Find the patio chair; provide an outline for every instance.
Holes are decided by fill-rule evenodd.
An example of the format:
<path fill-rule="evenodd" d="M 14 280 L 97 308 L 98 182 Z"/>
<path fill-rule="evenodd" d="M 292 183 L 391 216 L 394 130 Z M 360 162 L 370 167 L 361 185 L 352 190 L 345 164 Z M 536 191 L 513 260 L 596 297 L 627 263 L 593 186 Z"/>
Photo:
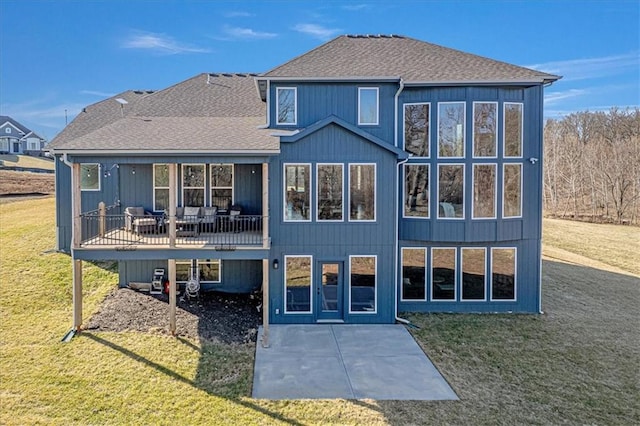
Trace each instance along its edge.
<path fill-rule="evenodd" d="M 125 220 L 125 229 L 128 231 L 138 235 L 153 233 L 157 231 L 157 219 L 152 213 L 145 211 L 144 207 L 127 207 L 124 212 Z"/>
<path fill-rule="evenodd" d="M 232 205 L 229 211 L 229 227 L 231 231 L 236 233 L 241 232 L 243 228 L 241 220 L 242 220 L 241 216 L 242 210 L 241 206 L 237 205 Z"/>
<path fill-rule="evenodd" d="M 211 207 L 200 207 L 201 216 L 201 220 L 200 220 L 202 232 L 208 233 L 212 233 L 217 232 L 217 214 L 218 208 L 215 206 Z"/>

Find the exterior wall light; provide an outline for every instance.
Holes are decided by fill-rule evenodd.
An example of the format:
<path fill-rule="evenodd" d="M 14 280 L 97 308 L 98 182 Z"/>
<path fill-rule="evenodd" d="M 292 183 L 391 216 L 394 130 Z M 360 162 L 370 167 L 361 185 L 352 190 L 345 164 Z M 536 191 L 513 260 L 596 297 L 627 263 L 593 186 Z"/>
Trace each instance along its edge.
<path fill-rule="evenodd" d="M 273 269 L 279 269 L 279 263 L 278 259 L 274 259 L 272 265 L 273 265 Z"/>

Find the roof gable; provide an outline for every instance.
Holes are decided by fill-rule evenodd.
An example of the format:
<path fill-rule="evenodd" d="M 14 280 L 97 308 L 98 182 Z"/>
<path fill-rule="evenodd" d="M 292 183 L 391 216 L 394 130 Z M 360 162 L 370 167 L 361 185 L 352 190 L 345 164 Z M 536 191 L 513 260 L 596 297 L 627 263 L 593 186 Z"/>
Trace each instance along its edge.
<path fill-rule="evenodd" d="M 405 159 L 410 156 L 404 151 L 394 146 L 387 143 L 381 139 L 333 115 L 330 116 L 315 123 L 300 131 L 290 135 L 280 135 L 280 141 L 284 143 L 290 143 L 295 142 L 316 132 L 321 129 L 333 124 L 337 125 L 362 138 L 396 155 L 400 159 Z"/>
<path fill-rule="evenodd" d="M 561 77 L 553 75 L 433 44 L 407 37 L 394 35 L 388 36 L 362 36 L 342 35 L 262 75 L 262 77 L 277 79 L 282 78 L 325 79 L 358 78 L 366 79 L 377 78 L 401 78 L 408 83 L 422 82 L 426 83 L 517 82 L 542 83 L 556 80 Z"/>

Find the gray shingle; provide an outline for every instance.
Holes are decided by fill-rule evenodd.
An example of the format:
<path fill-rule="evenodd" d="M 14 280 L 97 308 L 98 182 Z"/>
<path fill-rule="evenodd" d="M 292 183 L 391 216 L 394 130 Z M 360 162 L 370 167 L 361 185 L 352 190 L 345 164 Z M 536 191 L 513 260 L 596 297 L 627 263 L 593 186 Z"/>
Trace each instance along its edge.
<path fill-rule="evenodd" d="M 401 77 L 407 82 L 440 82 L 444 83 L 467 82 L 491 82 L 556 81 L 557 76 L 460 51 L 402 36 L 340 36 L 264 74 L 263 77 L 339 78 L 352 77 Z"/>

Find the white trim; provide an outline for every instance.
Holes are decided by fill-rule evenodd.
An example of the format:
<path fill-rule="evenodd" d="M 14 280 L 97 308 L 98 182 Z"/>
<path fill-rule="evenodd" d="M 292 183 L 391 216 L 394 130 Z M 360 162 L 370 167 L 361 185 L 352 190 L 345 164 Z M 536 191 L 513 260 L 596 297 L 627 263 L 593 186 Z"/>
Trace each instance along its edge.
<path fill-rule="evenodd" d="M 499 107 L 498 102 L 492 101 L 473 101 L 472 118 L 472 130 L 471 134 L 472 140 L 471 148 L 472 158 L 475 159 L 496 159 L 498 156 L 498 134 L 499 122 L 498 124 Z M 494 145 L 494 156 L 475 156 L 475 150 L 476 146 L 475 129 L 476 119 L 475 121 L 476 104 L 493 104 L 495 107 L 495 130 L 493 143 Z"/>
<path fill-rule="evenodd" d="M 522 163 L 515 162 L 513 163 L 503 163 L 502 166 L 502 213 L 501 211 L 502 218 L 508 219 L 517 218 L 523 218 L 523 170 Z M 505 189 L 505 167 L 513 165 L 519 166 L 520 172 L 520 198 L 519 196 L 520 203 L 519 207 L 520 215 L 514 216 L 505 216 L 505 198 L 506 194 Z"/>
<path fill-rule="evenodd" d="M 313 180 L 311 163 L 283 163 L 283 185 L 282 214 L 282 218 L 283 222 L 290 223 L 303 223 L 312 221 L 313 213 L 312 209 L 313 203 L 312 194 Z M 287 219 L 287 179 L 286 168 L 291 166 L 307 166 L 309 175 L 309 187 L 305 189 L 307 189 L 309 197 L 309 206 L 308 219 L 294 220 L 296 219 Z"/>
<path fill-rule="evenodd" d="M 365 314 L 363 315 L 372 314 L 377 314 L 377 306 L 378 298 L 377 294 L 378 286 L 378 268 L 377 255 L 349 255 L 349 261 L 348 284 L 348 313 L 356 315 Z M 374 307 L 373 311 L 352 311 L 351 300 L 351 283 L 352 259 L 355 258 L 374 258 Z"/>
<path fill-rule="evenodd" d="M 491 265 L 489 273 L 490 278 L 489 283 L 490 301 L 494 302 L 513 302 L 517 301 L 517 294 L 518 272 L 517 274 L 518 266 L 518 252 L 517 247 L 491 247 Z M 494 250 L 514 250 L 514 299 L 493 299 L 493 263 L 494 255 L 493 257 Z"/>
<path fill-rule="evenodd" d="M 487 302 L 487 247 L 460 247 L 460 262 L 459 275 L 460 297 L 460 302 Z M 464 299 L 464 254 L 465 250 L 483 250 L 483 265 L 484 269 L 483 290 L 483 299 Z"/>
<path fill-rule="evenodd" d="M 152 165 L 152 182 L 153 192 L 152 196 L 153 200 L 153 211 L 156 212 L 163 211 L 161 210 L 157 210 L 156 207 L 156 190 L 159 189 L 165 189 L 169 191 L 170 191 L 170 182 L 168 187 L 157 187 L 155 184 L 156 166 L 165 166 L 169 167 L 167 163 L 155 163 L 153 164 Z M 168 210 L 169 206 L 167 206 Z M 175 183 L 178 184 L 178 182 Z"/>
<path fill-rule="evenodd" d="M 235 203 L 235 163 L 212 163 L 207 166 L 209 166 L 209 172 L 208 174 L 209 180 L 208 203 L 205 202 L 205 205 L 209 207 L 213 207 L 212 202 L 212 193 L 214 189 L 231 189 L 231 206 Z M 219 167 L 222 166 L 231 166 L 231 187 L 213 187 L 213 178 L 212 174 L 215 167 Z"/>
<path fill-rule="evenodd" d="M 25 134 L 25 132 L 24 132 L 17 127 L 17 126 L 13 124 L 9 121 L 6 121 L 5 123 L 0 126 L 0 128 L 3 127 L 8 124 L 10 126 L 14 128 L 20 137 L 23 137 Z M 7 133 L 6 131 L 5 129 L 5 133 Z"/>
<path fill-rule="evenodd" d="M 473 163 L 472 172 L 472 183 L 471 187 L 472 191 L 471 202 L 471 219 L 476 220 L 486 220 L 497 219 L 497 196 L 498 178 L 498 174 L 497 163 Z M 493 205 L 494 215 L 490 217 L 475 217 L 475 195 L 476 191 L 475 184 L 475 172 L 476 168 L 481 166 L 493 166 L 494 170 L 494 176 Z"/>
<path fill-rule="evenodd" d="M 276 101 L 275 105 L 276 113 L 276 125 L 293 126 L 297 125 L 297 87 L 276 87 Z M 279 117 L 279 96 L 280 98 L 279 92 L 282 90 L 293 90 L 293 105 L 294 109 L 293 118 L 293 122 L 280 122 Z"/>
<path fill-rule="evenodd" d="M 430 213 L 431 208 L 432 204 L 431 193 L 431 185 L 432 181 L 430 173 L 431 173 L 431 163 L 425 163 L 404 163 L 403 166 L 402 185 L 401 185 L 403 194 L 402 197 L 402 218 L 413 219 L 426 220 L 431 218 Z M 416 216 L 406 215 L 407 195 L 406 181 L 407 167 L 410 166 L 423 166 L 427 167 L 427 194 L 429 205 L 427 211 L 427 216 Z"/>
<path fill-rule="evenodd" d="M 504 102 L 503 105 L 503 121 L 502 119 L 503 131 L 502 145 L 503 151 L 503 158 L 515 159 L 518 158 L 518 159 L 523 158 L 524 144 L 524 102 Z M 507 156 L 506 153 L 506 105 L 520 105 L 520 156 Z"/>
<path fill-rule="evenodd" d="M 358 126 L 375 126 L 379 125 L 379 114 L 380 110 L 379 93 L 379 87 L 358 87 L 358 107 L 357 111 L 358 115 Z M 374 90 L 376 95 L 376 113 L 375 122 L 361 122 L 361 92 L 367 90 Z"/>
<path fill-rule="evenodd" d="M 429 294 L 429 301 L 438 303 L 445 302 L 456 302 L 458 293 L 457 288 L 458 290 L 458 273 L 457 275 L 458 267 L 458 247 L 431 247 L 430 253 L 431 257 L 430 267 Z M 454 280 L 453 287 L 454 293 L 452 299 L 434 299 L 434 282 L 433 278 L 434 260 L 434 250 L 453 250 L 454 254 Z"/>
<path fill-rule="evenodd" d="M 466 191 L 466 163 L 438 163 L 437 177 L 436 182 L 437 187 L 436 190 L 436 198 L 437 202 L 436 211 L 436 219 L 443 220 L 464 220 L 466 217 L 466 209 L 465 205 Z M 440 167 L 444 166 L 462 166 L 462 170 L 463 174 L 462 178 L 463 186 L 462 201 L 463 199 L 462 210 L 462 217 L 440 217 L 439 213 L 440 201 Z"/>
<path fill-rule="evenodd" d="M 427 276 L 428 262 L 427 255 L 428 251 L 427 247 L 401 247 L 401 256 L 400 263 L 402 271 L 400 278 L 401 279 L 400 292 L 401 295 L 400 300 L 402 302 L 426 302 L 427 298 L 428 290 L 427 291 L 428 283 Z M 424 299 L 406 299 L 404 296 L 404 250 L 423 250 L 424 252 L 424 291 Z"/>
<path fill-rule="evenodd" d="M 368 223 L 375 223 L 377 219 L 377 204 L 378 200 L 377 191 L 377 163 L 348 163 L 349 170 L 348 171 L 348 189 L 347 206 L 346 210 L 347 214 L 347 222 Z M 356 165 L 361 166 L 368 165 L 373 166 L 374 170 L 374 189 L 373 212 L 373 219 L 351 219 L 351 165 Z"/>
<path fill-rule="evenodd" d="M 466 150 L 466 144 L 467 140 L 466 135 L 466 101 L 448 101 L 446 102 L 437 102 L 437 114 L 438 118 L 436 132 L 437 130 L 436 155 L 438 159 L 461 159 L 465 158 Z M 462 104 L 463 108 L 463 112 L 462 133 L 462 156 L 440 156 L 440 123 L 441 117 L 440 110 L 440 106 L 447 104 Z"/>
<path fill-rule="evenodd" d="M 203 163 L 185 163 L 181 165 L 181 175 L 179 180 L 182 192 L 181 193 L 181 203 L 180 203 L 182 207 L 188 207 L 185 204 L 185 189 L 193 190 L 202 189 L 203 193 L 203 206 L 192 206 L 195 207 L 201 207 L 206 206 L 206 202 L 207 172 L 207 165 Z M 204 168 L 203 172 L 204 186 L 200 187 L 185 186 L 184 176 L 185 174 L 184 169 L 188 166 L 201 166 Z"/>
<path fill-rule="evenodd" d="M 314 288 L 313 284 L 314 279 L 313 270 L 314 261 L 312 255 L 284 255 L 283 258 L 284 277 L 283 284 L 284 288 L 283 309 L 284 314 L 306 314 L 304 315 L 312 314 L 314 310 Z M 310 273 L 309 278 L 309 303 L 310 303 L 308 311 L 287 311 L 287 258 L 309 258 Z"/>
<path fill-rule="evenodd" d="M 102 165 L 99 163 L 81 163 L 80 166 L 80 172 L 82 172 L 82 167 L 85 166 L 97 166 L 97 176 L 98 188 L 96 189 L 89 188 L 89 189 L 82 188 L 82 176 L 80 176 L 81 188 L 81 192 L 99 192 L 101 191 L 102 169 Z"/>
<path fill-rule="evenodd" d="M 315 174 L 316 178 L 315 193 L 315 221 L 323 223 L 339 223 L 345 221 L 345 181 L 344 177 L 345 169 L 345 163 L 316 163 L 316 167 Z M 319 219 L 319 214 L 319 187 L 320 183 L 319 172 L 318 170 L 320 166 L 341 166 L 341 191 L 342 195 L 341 204 L 341 214 L 342 218 L 339 220 Z"/>
<path fill-rule="evenodd" d="M 417 102 L 413 103 L 403 103 L 402 130 L 403 145 L 402 149 L 406 152 L 410 154 L 412 159 L 429 159 L 432 146 L 431 141 L 431 117 L 432 113 L 431 102 Z M 405 126 L 406 122 L 406 106 L 410 105 L 428 105 L 427 124 L 427 139 L 428 147 L 426 156 L 417 156 L 413 153 L 409 153 L 406 149 L 406 130 Z"/>

